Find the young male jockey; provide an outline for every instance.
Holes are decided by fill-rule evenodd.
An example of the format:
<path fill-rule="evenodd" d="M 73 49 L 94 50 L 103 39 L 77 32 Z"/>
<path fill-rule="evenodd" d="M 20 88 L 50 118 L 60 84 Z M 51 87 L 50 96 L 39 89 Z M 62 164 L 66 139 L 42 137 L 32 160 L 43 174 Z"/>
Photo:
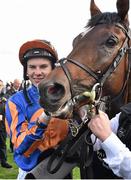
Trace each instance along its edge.
<path fill-rule="evenodd" d="M 25 82 L 24 85 L 24 89 L 14 94 L 8 101 L 6 105 L 6 127 L 9 134 L 14 145 L 14 159 L 19 168 L 19 172 L 18 179 L 23 179 L 28 171 L 32 170 L 39 162 L 42 157 L 48 156 L 53 147 L 54 147 L 61 141 L 65 138 L 68 132 L 68 121 L 62 121 L 59 119 L 54 118 L 50 119 L 46 114 L 42 108 L 39 103 L 39 99 L 38 84 L 51 72 L 54 67 L 54 65 L 58 58 L 57 52 L 51 44 L 51 43 L 45 40 L 33 40 L 27 42 L 22 45 L 19 51 L 19 58 L 24 70 L 24 78 Z M 31 80 L 32 86 L 27 89 L 26 84 L 26 80 Z M 48 148 L 50 151 L 48 152 Z"/>

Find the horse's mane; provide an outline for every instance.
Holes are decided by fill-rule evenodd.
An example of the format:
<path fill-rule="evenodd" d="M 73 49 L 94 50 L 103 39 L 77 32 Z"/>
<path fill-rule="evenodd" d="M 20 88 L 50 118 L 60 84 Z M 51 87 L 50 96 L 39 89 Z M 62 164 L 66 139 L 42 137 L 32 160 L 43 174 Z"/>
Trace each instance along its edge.
<path fill-rule="evenodd" d="M 107 12 L 106 13 L 102 13 L 94 16 L 89 20 L 86 26 L 86 28 L 91 27 L 93 27 L 99 24 L 110 24 L 121 23 L 122 25 L 121 19 L 117 13 L 113 12 L 114 13 Z"/>

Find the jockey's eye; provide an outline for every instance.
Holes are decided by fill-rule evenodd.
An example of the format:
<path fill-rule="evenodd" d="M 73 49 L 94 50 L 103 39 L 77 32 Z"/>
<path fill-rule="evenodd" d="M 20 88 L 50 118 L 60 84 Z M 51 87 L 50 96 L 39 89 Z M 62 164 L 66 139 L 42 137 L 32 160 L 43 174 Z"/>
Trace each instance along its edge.
<path fill-rule="evenodd" d="M 115 46 L 116 44 L 117 46 L 118 40 L 115 36 L 111 36 L 111 37 L 107 39 L 106 43 L 105 43 L 107 47 L 111 48 Z"/>

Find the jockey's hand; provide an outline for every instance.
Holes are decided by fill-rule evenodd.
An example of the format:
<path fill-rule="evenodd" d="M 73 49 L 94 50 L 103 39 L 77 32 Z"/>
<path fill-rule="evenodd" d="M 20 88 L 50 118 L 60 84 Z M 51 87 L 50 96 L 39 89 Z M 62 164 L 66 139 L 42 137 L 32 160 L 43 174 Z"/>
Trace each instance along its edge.
<path fill-rule="evenodd" d="M 111 134 L 112 132 L 110 125 L 110 121 L 107 115 L 108 114 L 103 113 L 105 112 L 99 111 L 99 114 L 94 116 L 93 118 L 92 116 L 92 118 L 88 124 L 88 126 L 93 133 L 95 135 L 102 141 L 106 140 Z"/>
<path fill-rule="evenodd" d="M 39 117 L 37 120 L 38 123 L 43 123 L 47 125 L 49 122 L 51 118 L 51 117 L 47 112 L 43 112 Z"/>

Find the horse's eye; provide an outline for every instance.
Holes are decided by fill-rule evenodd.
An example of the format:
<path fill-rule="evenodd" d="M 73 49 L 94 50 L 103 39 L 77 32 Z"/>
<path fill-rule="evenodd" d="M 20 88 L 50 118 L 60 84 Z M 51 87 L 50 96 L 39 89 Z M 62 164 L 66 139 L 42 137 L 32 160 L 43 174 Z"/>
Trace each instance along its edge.
<path fill-rule="evenodd" d="M 106 42 L 106 46 L 110 48 L 114 47 L 117 43 L 117 39 L 114 37 L 110 37 Z"/>

